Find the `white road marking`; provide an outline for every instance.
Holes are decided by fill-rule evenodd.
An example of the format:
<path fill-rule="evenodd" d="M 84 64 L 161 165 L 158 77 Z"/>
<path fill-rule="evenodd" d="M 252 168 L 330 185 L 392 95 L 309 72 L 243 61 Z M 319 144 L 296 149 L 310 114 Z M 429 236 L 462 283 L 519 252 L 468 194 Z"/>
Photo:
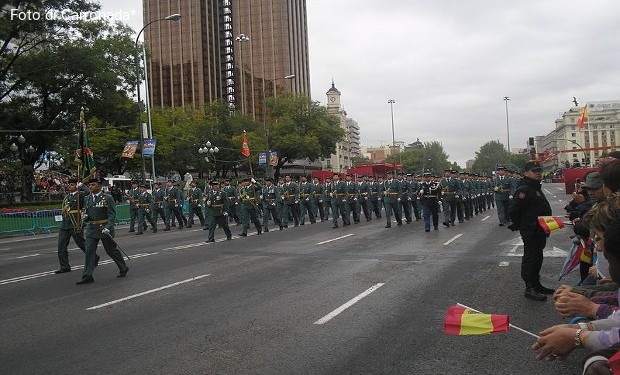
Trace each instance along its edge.
<path fill-rule="evenodd" d="M 377 283 L 365 291 L 360 294 L 339 307 L 328 314 L 322 318 L 313 323 L 313 324 L 317 325 L 321 325 L 326 323 L 343 312 L 350 307 L 379 288 L 385 284 L 383 283 Z"/>
<path fill-rule="evenodd" d="M 482 219 L 481 220 L 481 221 L 485 221 L 491 217 L 489 216 L 487 216 Z"/>
<path fill-rule="evenodd" d="M 21 259 L 33 257 L 39 256 L 42 254 L 31 254 L 33 255 L 28 255 L 20 256 L 12 258 L 7 258 L 10 259 Z"/>
<path fill-rule="evenodd" d="M 139 297 L 159 291 L 167 289 L 176 286 L 204 278 L 210 276 L 210 274 L 204 274 L 206 275 L 197 276 L 192 278 L 177 282 L 164 286 L 139 293 L 130 296 L 115 300 L 102 304 L 87 308 L 86 310 L 95 310 L 104 307 Z"/>
<path fill-rule="evenodd" d="M 54 271 L 48 271 L 44 272 L 16 277 L 8 279 L 0 280 L 0 285 L 2 285 L 19 282 L 51 275 L 54 275 Z M 158 254 L 158 251 L 153 253 L 142 253 L 131 255 L 131 259 L 134 259 L 154 255 Z M 99 266 L 112 263 L 114 262 L 110 259 L 108 260 L 100 261 Z M 72 267 L 72 270 L 76 270 L 83 269 L 83 265 Z"/>
<path fill-rule="evenodd" d="M 504 261 L 503 261 L 499 263 L 499 267 L 506 267 L 510 265 L 510 262 Z"/>
<path fill-rule="evenodd" d="M 562 202 L 562 200 L 560 199 L 557 200 L 560 202 Z"/>
<path fill-rule="evenodd" d="M 546 192 L 551 195 L 553 195 L 553 193 L 546 189 L 544 189 L 545 191 Z"/>
<path fill-rule="evenodd" d="M 332 239 L 317 243 L 316 245 L 320 245 L 331 242 L 348 237 L 353 236 L 353 234 L 349 234 L 342 236 Z"/>
<path fill-rule="evenodd" d="M 459 234 L 455 236 L 446 242 L 442 244 L 444 245 L 448 245 L 463 235 L 464 234 Z"/>
<path fill-rule="evenodd" d="M 181 245 L 179 246 L 162 249 L 162 251 L 177 250 L 195 247 L 206 245 L 206 243 L 204 242 L 199 242 L 201 243 L 197 243 L 185 245 Z"/>

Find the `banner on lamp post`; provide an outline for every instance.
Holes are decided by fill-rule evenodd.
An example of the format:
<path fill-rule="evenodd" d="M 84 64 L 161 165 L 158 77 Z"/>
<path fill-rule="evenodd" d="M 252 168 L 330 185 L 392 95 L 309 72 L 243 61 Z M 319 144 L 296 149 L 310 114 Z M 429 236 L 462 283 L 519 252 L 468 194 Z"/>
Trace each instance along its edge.
<path fill-rule="evenodd" d="M 132 159 L 137 150 L 138 146 L 138 141 L 126 141 L 124 148 L 121 155 L 122 158 L 128 158 Z"/>
<path fill-rule="evenodd" d="M 154 157 L 157 140 L 158 139 L 145 139 L 144 142 L 144 148 L 142 151 L 142 155 L 145 157 Z"/>
<path fill-rule="evenodd" d="M 267 153 L 265 152 L 259 152 L 258 157 L 258 164 L 261 165 L 266 165 L 267 163 Z"/>
<path fill-rule="evenodd" d="M 272 166 L 277 166 L 279 160 L 278 157 L 278 153 L 275 151 L 269 153 L 269 165 Z"/>

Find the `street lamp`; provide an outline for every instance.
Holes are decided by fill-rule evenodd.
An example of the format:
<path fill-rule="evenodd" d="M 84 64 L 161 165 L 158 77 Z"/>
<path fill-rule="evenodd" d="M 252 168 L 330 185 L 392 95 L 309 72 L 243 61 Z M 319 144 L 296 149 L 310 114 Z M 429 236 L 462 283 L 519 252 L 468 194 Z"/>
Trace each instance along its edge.
<path fill-rule="evenodd" d="M 510 137 L 509 126 L 508 107 L 508 101 L 511 99 L 507 96 L 503 97 L 503 99 L 505 102 L 506 114 L 506 118 L 507 138 L 507 150 L 510 155 Z"/>
<path fill-rule="evenodd" d="M 210 163 L 209 154 L 212 158 L 214 163 L 216 162 L 215 156 L 220 150 L 217 146 L 211 145 L 213 144 L 209 141 L 205 142 L 205 147 L 201 147 L 197 150 L 201 155 L 205 153 L 205 161 Z M 209 179 L 211 178 L 211 174 L 209 170 Z"/>
<path fill-rule="evenodd" d="M 26 179 L 26 173 L 25 169 L 26 163 L 26 158 L 34 154 L 36 150 L 32 145 L 25 147 L 26 139 L 23 135 L 21 135 L 12 139 L 18 143 L 13 142 L 9 147 L 9 149 L 13 155 L 13 159 L 17 162 L 19 162 L 20 168 L 19 167 L 20 199 L 23 199 L 26 195 L 27 189 L 25 185 L 27 180 Z"/>
<path fill-rule="evenodd" d="M 143 154 L 144 150 L 144 131 L 141 120 L 142 109 L 141 108 L 141 103 L 140 86 L 141 82 L 140 75 L 140 62 L 139 49 L 138 45 L 140 36 L 145 29 L 151 24 L 162 21 L 177 21 L 181 19 L 181 14 L 173 14 L 163 18 L 152 20 L 142 27 L 137 36 L 135 42 L 135 51 L 136 85 L 138 108 L 138 114 L 137 119 L 139 130 L 139 142 L 141 153 L 141 182 L 146 184 L 146 170 L 145 159 Z M 152 176 L 154 180 L 156 176 Z"/>
<path fill-rule="evenodd" d="M 584 156 L 584 166 L 587 167 L 587 165 L 588 157 L 586 152 L 581 145 L 574 140 L 562 138 L 558 138 L 555 140 L 561 140 L 570 142 L 574 144 L 583 152 Z M 590 164 L 592 165 L 592 160 L 590 160 Z"/>
<path fill-rule="evenodd" d="M 240 34 L 234 39 L 239 42 L 240 60 L 240 64 L 241 86 L 241 91 L 240 89 L 241 97 L 241 113 L 244 114 L 246 113 L 245 106 L 245 82 L 244 78 L 243 57 L 243 50 L 242 48 L 243 42 L 246 42 L 250 40 L 250 38 L 244 34 Z"/>

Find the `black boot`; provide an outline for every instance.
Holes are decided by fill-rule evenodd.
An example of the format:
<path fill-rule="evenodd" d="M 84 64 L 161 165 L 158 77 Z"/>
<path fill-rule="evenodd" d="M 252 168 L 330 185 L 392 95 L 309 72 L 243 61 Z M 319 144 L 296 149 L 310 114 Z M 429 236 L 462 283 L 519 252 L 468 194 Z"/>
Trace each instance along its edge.
<path fill-rule="evenodd" d="M 528 286 L 525 290 L 524 294 L 525 298 L 526 298 L 537 301 L 546 301 L 547 297 L 543 294 L 537 291 L 534 287 Z"/>

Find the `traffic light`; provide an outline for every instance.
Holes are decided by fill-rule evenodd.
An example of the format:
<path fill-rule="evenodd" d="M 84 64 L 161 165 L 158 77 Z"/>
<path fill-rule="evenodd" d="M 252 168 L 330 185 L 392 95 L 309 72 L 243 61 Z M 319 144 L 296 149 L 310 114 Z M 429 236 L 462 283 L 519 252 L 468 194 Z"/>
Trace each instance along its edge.
<path fill-rule="evenodd" d="M 534 146 L 534 137 L 529 137 L 528 144 L 530 146 Z"/>

